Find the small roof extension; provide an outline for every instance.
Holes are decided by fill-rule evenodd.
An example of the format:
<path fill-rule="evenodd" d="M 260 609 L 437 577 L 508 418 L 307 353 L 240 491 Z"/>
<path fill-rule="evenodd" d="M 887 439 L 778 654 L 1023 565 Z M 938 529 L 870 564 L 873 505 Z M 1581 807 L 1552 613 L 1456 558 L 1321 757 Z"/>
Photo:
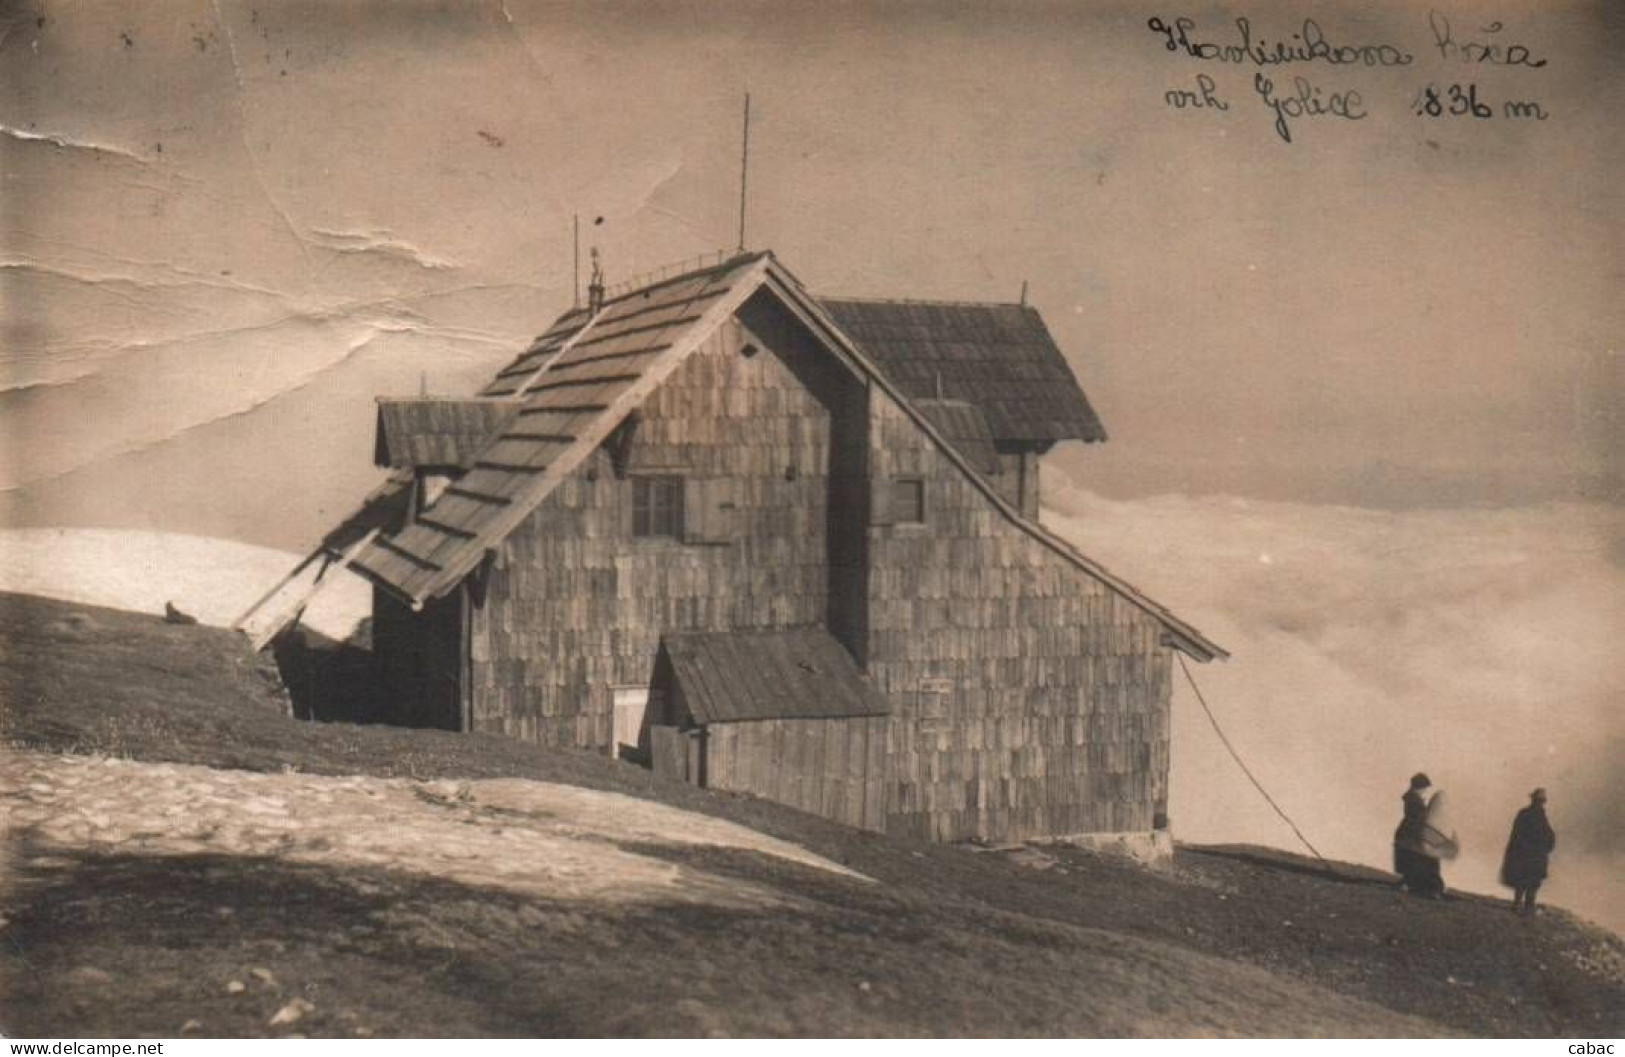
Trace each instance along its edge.
<path fill-rule="evenodd" d="M 376 465 L 393 469 L 440 468 L 459 468 L 470 465 L 492 435 L 504 428 L 518 409 L 512 401 L 484 398 L 419 397 L 415 398 L 379 398 L 374 461 Z"/>
<path fill-rule="evenodd" d="M 1037 311 L 1028 305 L 921 301 L 890 301 L 819 298 L 819 303 L 850 338 L 913 400 L 953 398 L 971 403 L 981 411 L 996 442 L 1048 445 L 1071 438 L 1096 443 L 1107 439 L 1107 433 Z"/>

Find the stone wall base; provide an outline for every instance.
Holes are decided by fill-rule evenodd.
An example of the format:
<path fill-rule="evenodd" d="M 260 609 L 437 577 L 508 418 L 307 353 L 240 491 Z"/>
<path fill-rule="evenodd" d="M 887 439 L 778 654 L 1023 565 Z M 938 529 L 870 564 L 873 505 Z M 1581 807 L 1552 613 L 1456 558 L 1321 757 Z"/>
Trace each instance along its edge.
<path fill-rule="evenodd" d="M 1172 861 L 1174 846 L 1171 831 L 1167 829 L 1147 831 L 1078 834 L 1057 838 L 1055 842 L 1081 847 L 1104 853 L 1121 854 L 1147 865 L 1162 865 Z"/>

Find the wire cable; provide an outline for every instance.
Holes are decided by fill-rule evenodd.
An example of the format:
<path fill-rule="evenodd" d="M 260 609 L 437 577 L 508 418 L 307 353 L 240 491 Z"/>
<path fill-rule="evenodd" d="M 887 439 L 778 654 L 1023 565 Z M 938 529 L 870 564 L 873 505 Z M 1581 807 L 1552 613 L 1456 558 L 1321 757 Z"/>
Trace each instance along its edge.
<path fill-rule="evenodd" d="M 1185 677 L 1219 739 L 1239 767 L 1268 804 L 1287 825 L 1308 850 L 1321 862 L 1328 862 L 1302 832 L 1296 824 L 1270 795 L 1242 758 L 1224 732 L 1196 682 L 1182 653 L 1174 652 Z"/>

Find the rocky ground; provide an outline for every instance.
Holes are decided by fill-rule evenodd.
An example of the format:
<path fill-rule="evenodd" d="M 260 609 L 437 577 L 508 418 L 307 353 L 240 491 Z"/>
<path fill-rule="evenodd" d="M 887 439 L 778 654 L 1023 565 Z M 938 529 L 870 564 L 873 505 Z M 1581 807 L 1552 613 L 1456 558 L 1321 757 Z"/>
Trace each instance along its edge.
<path fill-rule="evenodd" d="M 974 850 L 910 844 L 843 828 L 772 804 L 662 782 L 631 766 L 494 739 L 297 721 L 263 669 L 231 635 L 122 613 L 0 597 L 0 827 L 0 1031 L 10 1035 L 733 1035 L 1060 1034 L 1617 1036 L 1625 1026 L 1625 946 L 1557 909 L 1528 921 L 1473 896 L 1436 903 L 1408 899 L 1381 874 L 1254 849 L 1182 849 L 1159 870 L 1066 846 Z"/>

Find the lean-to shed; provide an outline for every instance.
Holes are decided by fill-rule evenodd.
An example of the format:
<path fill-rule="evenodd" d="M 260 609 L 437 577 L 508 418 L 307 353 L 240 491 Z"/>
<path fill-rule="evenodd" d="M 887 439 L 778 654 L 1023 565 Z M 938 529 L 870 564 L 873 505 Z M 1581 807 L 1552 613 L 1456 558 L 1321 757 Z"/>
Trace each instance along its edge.
<path fill-rule="evenodd" d="M 676 633 L 663 636 L 654 676 L 654 708 L 649 715 L 650 755 L 656 771 L 715 788 L 755 794 L 859 827 L 881 830 L 885 820 L 886 732 L 890 705 L 858 668 L 850 654 L 825 629 L 815 628 Z"/>

